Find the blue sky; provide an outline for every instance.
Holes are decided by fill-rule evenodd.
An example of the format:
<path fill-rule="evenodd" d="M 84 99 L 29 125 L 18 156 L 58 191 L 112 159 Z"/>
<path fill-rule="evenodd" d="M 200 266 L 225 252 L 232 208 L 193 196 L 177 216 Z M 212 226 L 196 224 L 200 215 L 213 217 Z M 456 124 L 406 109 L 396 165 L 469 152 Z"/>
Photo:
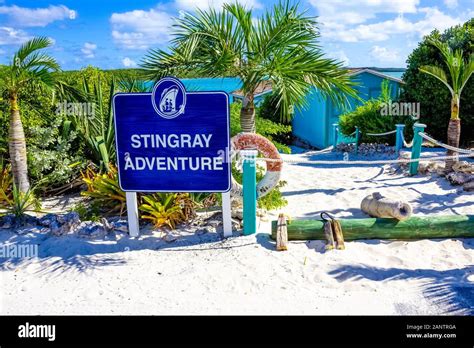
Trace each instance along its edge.
<path fill-rule="evenodd" d="M 117 0 L 35 0 L 0 0 L 0 64 L 6 64 L 21 43 L 36 35 L 48 36 L 55 41 L 50 53 L 55 56 L 65 70 L 76 69 L 89 65 L 98 66 L 105 69 L 112 68 L 135 67 L 150 48 L 166 48 L 169 38 L 169 27 L 181 11 L 191 11 L 195 8 L 220 7 L 225 0 L 177 0 L 167 1 L 137 0 L 133 1 Z M 474 16 L 474 0 L 300 0 L 300 7 L 319 17 L 322 47 L 328 55 L 341 60 L 350 66 L 404 67 L 407 57 L 423 36 L 437 28 L 441 30 L 463 22 Z M 255 15 L 259 15 L 267 7 L 273 4 L 274 0 L 239 0 L 255 9 Z"/>

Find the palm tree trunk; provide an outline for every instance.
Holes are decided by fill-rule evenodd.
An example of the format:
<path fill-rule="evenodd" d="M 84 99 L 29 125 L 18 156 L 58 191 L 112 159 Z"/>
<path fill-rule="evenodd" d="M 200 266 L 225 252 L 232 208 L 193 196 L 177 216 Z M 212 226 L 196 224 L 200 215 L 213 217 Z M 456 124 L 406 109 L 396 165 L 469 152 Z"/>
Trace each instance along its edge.
<path fill-rule="evenodd" d="M 455 147 L 459 147 L 461 130 L 461 122 L 459 116 L 460 98 L 456 96 L 453 96 L 451 104 L 451 116 L 448 127 L 447 140 L 448 145 Z M 453 165 L 458 161 L 457 157 L 456 159 L 450 159 L 446 160 L 445 168 L 446 172 L 451 172 Z M 447 150 L 447 156 L 456 156 L 459 154 L 451 150 Z"/>
<path fill-rule="evenodd" d="M 243 132 L 255 133 L 256 129 L 255 124 L 255 107 L 253 98 L 253 94 L 245 96 L 242 108 L 241 109 L 241 113 L 240 120 L 241 128 Z"/>
<path fill-rule="evenodd" d="M 16 93 L 13 93 L 10 98 L 11 113 L 10 114 L 9 137 L 9 151 L 14 182 L 20 192 L 25 193 L 29 190 L 30 186 L 28 177 L 26 145 L 24 131 L 20 115 L 18 104 L 18 98 Z"/>

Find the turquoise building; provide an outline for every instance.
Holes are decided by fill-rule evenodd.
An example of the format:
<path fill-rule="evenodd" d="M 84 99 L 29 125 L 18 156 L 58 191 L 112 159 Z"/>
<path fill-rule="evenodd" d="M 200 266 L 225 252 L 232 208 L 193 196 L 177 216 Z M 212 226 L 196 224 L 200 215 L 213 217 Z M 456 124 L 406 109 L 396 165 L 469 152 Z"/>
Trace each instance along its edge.
<path fill-rule="evenodd" d="M 298 138 L 314 147 L 321 148 L 326 148 L 332 144 L 332 124 L 339 122 L 339 116 L 345 112 L 337 108 L 331 100 L 325 99 L 321 93 L 315 88 L 312 93 L 308 96 L 308 108 L 301 110 L 296 110 L 292 123 L 293 127 L 293 134 Z M 355 88 L 363 101 L 381 96 L 381 85 L 384 80 L 388 80 L 394 98 L 398 93 L 400 85 L 404 82 L 401 79 L 405 69 L 356 68 L 358 69 L 350 69 L 353 79 L 359 84 Z M 363 102 L 352 99 L 350 103 L 349 111 L 353 110 Z"/>

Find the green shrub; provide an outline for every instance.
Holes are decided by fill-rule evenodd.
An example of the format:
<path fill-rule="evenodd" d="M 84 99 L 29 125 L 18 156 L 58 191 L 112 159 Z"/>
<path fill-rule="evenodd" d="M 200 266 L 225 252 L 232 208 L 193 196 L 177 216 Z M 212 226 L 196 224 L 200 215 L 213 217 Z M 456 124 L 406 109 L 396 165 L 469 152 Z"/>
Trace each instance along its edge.
<path fill-rule="evenodd" d="M 142 199 L 144 203 L 140 205 L 139 209 L 142 213 L 141 218 L 150 221 L 156 228 L 167 227 L 170 229 L 175 229 L 176 225 L 187 220 L 187 218 L 183 210 L 182 194 L 168 193 L 156 193 L 152 195 L 143 196 Z"/>
<path fill-rule="evenodd" d="M 293 136 L 291 122 L 281 122 L 281 113 L 278 108 L 275 96 L 270 94 L 265 97 L 263 101 L 257 110 L 257 117 L 263 120 L 269 120 L 277 127 L 269 127 L 269 125 L 264 128 L 269 128 L 273 131 L 269 135 L 274 141 L 284 145 L 288 147 L 288 146 L 292 144 L 294 138 Z M 291 120 L 291 117 L 286 118 Z M 283 151 L 287 153 L 289 151 Z"/>
<path fill-rule="evenodd" d="M 79 218 L 83 221 L 100 221 L 101 216 L 101 210 L 98 202 L 92 200 L 91 202 L 85 203 L 81 202 L 75 205 L 71 210 L 72 212 L 76 212 L 79 216 Z"/>
<path fill-rule="evenodd" d="M 436 30 L 424 38 L 410 55 L 407 61 L 407 69 L 403 77 L 405 83 L 402 90 L 401 101 L 412 102 L 418 102 L 422 105 L 420 122 L 427 124 L 427 132 L 435 138 L 447 142 L 447 129 L 450 117 L 451 94 L 441 81 L 418 70 L 422 65 L 436 65 L 444 68 L 443 60 L 438 49 L 429 43 L 428 39 L 438 39 L 443 42 L 447 42 L 454 49 L 464 49 L 465 58 L 474 53 L 474 18 L 464 24 L 452 27 L 441 33 Z M 474 106 L 474 81 L 472 77 L 467 83 L 462 93 L 460 107 L 460 115 L 462 127 L 461 134 L 461 143 L 467 145 L 474 140 Z"/>
<path fill-rule="evenodd" d="M 32 188 L 24 193 L 20 192 L 13 182 L 13 177 L 11 171 L 11 165 L 2 159 L 0 162 L 0 208 L 4 210 L 7 214 L 12 214 L 19 218 L 23 218 L 28 211 L 34 211 L 36 212 L 41 210 L 41 203 L 35 196 L 33 190 L 37 188 Z"/>
<path fill-rule="evenodd" d="M 285 153 L 291 153 L 290 147 L 278 141 L 279 137 L 284 137 L 290 133 L 291 133 L 291 126 L 282 124 L 276 123 L 270 120 L 259 117 L 257 112 L 256 123 L 256 133 L 261 135 L 270 140 L 277 148 L 280 152 Z M 241 132 L 240 119 L 240 114 L 241 106 L 240 102 L 236 102 L 231 104 L 231 125 L 231 137 Z"/>
<path fill-rule="evenodd" d="M 412 118 L 408 116 L 403 117 L 399 116 L 381 115 L 381 109 L 384 104 L 389 102 L 391 93 L 385 80 L 382 84 L 382 95 L 377 99 L 373 99 L 369 100 L 362 105 L 357 107 L 354 111 L 342 115 L 339 120 L 339 130 L 346 136 L 351 136 L 358 126 L 361 133 L 360 142 L 369 143 L 389 143 L 394 145 L 396 136 L 394 134 L 383 136 L 370 136 L 366 133 L 383 133 L 395 130 L 397 124 L 405 124 L 405 136 L 408 141 L 412 136 L 412 126 L 414 122 Z"/>
<path fill-rule="evenodd" d="M 258 207 L 268 210 L 272 210 L 282 208 L 288 204 L 287 200 L 284 198 L 280 190 L 283 187 L 288 183 L 285 181 L 280 181 L 273 190 L 269 192 L 266 196 L 259 198 L 257 202 Z M 242 184 L 242 174 L 233 164 L 232 169 L 232 174 L 234 178 L 238 183 Z M 256 174 L 257 182 L 261 180 L 264 177 L 265 171 L 261 166 L 257 166 L 257 172 Z"/>
<path fill-rule="evenodd" d="M 85 169 L 86 162 L 80 151 L 75 152 L 73 149 L 78 145 L 74 145 L 77 140 L 75 132 L 63 132 L 64 126 L 59 123 L 61 119 L 53 120 L 49 126 L 45 127 L 30 127 L 29 147 L 28 155 L 29 175 L 37 185 L 38 189 L 49 190 L 69 184 L 80 176 L 81 170 Z"/>
<path fill-rule="evenodd" d="M 123 215 L 126 209 L 126 197 L 125 192 L 121 190 L 118 180 L 118 173 L 117 169 L 114 165 L 110 164 L 108 173 L 101 173 L 97 168 L 89 167 L 82 173 L 82 179 L 87 186 L 87 190 L 82 192 L 82 195 L 91 198 L 97 205 L 101 207 L 101 211 L 106 215 L 115 215 L 113 214 Z"/>
<path fill-rule="evenodd" d="M 287 181 L 280 181 L 273 190 L 263 197 L 259 198 L 257 202 L 259 207 L 268 210 L 273 210 L 281 208 L 287 206 L 288 202 L 283 196 L 280 190 L 283 187 L 287 185 Z M 257 180 L 261 180 L 263 177 L 263 172 L 259 173 L 261 174 L 257 174 Z"/>
<path fill-rule="evenodd" d="M 196 209 L 206 209 L 210 207 L 215 206 L 219 201 L 218 196 L 221 196 L 220 195 L 213 193 L 189 193 L 189 197 L 193 204 Z"/>
<path fill-rule="evenodd" d="M 0 190 L 0 201 L 6 202 L 4 206 L 7 214 L 11 214 L 18 218 L 22 218 L 26 216 L 26 212 L 30 211 L 37 212 L 41 210 L 41 203 L 35 196 L 32 188 L 26 192 L 21 192 L 14 183 L 13 185 L 10 197 L 4 192 Z"/>

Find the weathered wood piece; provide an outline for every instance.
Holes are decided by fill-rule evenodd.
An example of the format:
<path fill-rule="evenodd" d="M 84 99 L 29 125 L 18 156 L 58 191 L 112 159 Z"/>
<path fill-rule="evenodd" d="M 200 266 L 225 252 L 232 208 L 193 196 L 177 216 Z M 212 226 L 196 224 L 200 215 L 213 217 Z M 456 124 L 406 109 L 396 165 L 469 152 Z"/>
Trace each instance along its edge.
<path fill-rule="evenodd" d="M 335 242 L 333 232 L 332 225 L 331 221 L 325 221 L 323 225 L 323 227 L 325 238 L 327 242 L 326 246 L 325 247 L 326 250 L 333 250 L 335 247 Z"/>
<path fill-rule="evenodd" d="M 339 220 L 332 220 L 332 226 L 334 237 L 336 241 L 336 248 L 339 250 L 345 250 L 344 239 L 342 228 L 340 223 Z"/>
<path fill-rule="evenodd" d="M 404 220 L 408 218 L 412 215 L 412 209 L 411 205 L 405 202 L 397 201 L 383 196 L 378 192 L 376 192 L 364 198 L 361 203 L 361 210 L 367 214 L 373 217 L 382 218 L 394 218 L 400 220 Z"/>
<path fill-rule="evenodd" d="M 276 247 L 277 251 L 286 251 L 287 249 L 288 240 L 287 227 L 287 222 L 285 217 L 284 214 L 279 214 L 277 225 Z"/>

